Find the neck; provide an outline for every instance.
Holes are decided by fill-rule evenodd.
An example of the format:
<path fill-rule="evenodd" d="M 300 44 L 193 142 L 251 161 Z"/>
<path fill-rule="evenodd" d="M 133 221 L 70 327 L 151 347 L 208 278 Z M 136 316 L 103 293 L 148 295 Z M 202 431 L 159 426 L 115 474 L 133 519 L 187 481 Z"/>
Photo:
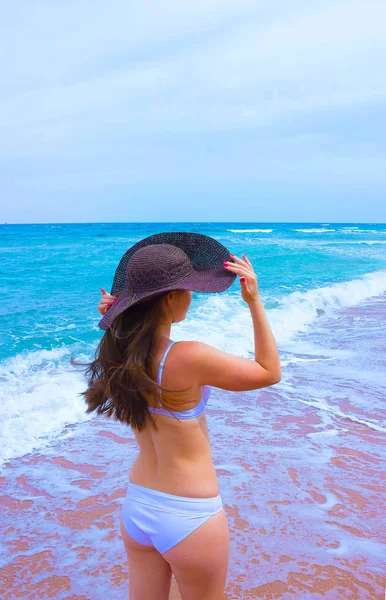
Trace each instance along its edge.
<path fill-rule="evenodd" d="M 158 326 L 155 334 L 156 344 L 158 345 L 161 340 L 167 338 L 165 339 L 170 339 L 171 333 L 171 323 L 166 323 L 168 324 L 163 324 Z"/>

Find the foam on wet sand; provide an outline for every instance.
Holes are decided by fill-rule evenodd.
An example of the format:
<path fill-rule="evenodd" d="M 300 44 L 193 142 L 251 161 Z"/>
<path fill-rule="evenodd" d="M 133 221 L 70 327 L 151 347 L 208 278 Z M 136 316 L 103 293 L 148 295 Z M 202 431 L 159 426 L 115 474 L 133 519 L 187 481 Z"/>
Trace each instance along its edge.
<path fill-rule="evenodd" d="M 385 439 L 381 370 L 367 374 L 368 364 L 362 361 L 362 371 L 356 371 L 354 358 L 372 336 L 379 341 L 374 345 L 380 370 L 384 360 L 379 351 L 384 343 L 382 333 L 386 327 L 386 303 L 382 301 L 342 311 L 335 323 L 339 344 L 326 346 L 322 323 L 291 354 L 287 353 L 282 382 L 272 388 L 245 393 L 230 393 L 214 389 L 207 411 L 214 460 L 231 533 L 231 551 L 226 599 L 256 599 L 336 600 L 341 598 L 383 600 L 386 558 L 386 532 L 384 526 L 384 502 L 386 484 L 384 479 Z M 5 600 L 20 598 L 55 598 L 61 600 L 116 600 L 126 597 L 128 576 L 125 553 L 119 530 L 119 510 L 126 491 L 129 469 L 138 449 L 132 431 L 120 424 L 100 417 L 65 427 L 64 433 L 41 451 L 13 459 L 5 465 L 0 477 L 1 530 L 0 595 Z M 363 317 L 374 327 L 350 337 L 349 321 Z M 349 359 L 352 368 L 350 377 L 338 374 Z M 378 397 L 373 395 L 372 378 L 378 372 Z M 365 351 L 370 362 L 373 343 Z"/>

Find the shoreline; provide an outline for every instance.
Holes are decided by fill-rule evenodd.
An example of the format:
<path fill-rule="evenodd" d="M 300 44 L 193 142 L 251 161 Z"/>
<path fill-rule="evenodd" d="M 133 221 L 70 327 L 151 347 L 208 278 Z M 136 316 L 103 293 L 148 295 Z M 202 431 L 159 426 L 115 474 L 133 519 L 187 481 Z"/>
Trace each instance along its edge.
<path fill-rule="evenodd" d="M 207 411 L 213 457 L 230 530 L 231 548 L 225 599 L 337 600 L 341 598 L 356 600 L 383 600 L 386 556 L 386 534 L 383 527 L 386 484 L 378 475 L 384 466 L 385 431 L 383 426 L 370 426 L 381 414 L 371 387 L 365 390 L 364 403 L 358 403 L 363 385 L 362 380 L 339 378 L 339 366 L 322 360 L 304 363 L 304 353 L 286 368 L 283 384 L 251 392 L 226 392 L 214 388 Z M 119 531 L 119 512 L 128 481 L 128 473 L 138 449 L 130 428 L 101 417 L 66 427 L 63 433 L 41 451 L 10 460 L 0 475 L 0 529 L 3 541 L 0 562 L 0 596 L 6 600 L 46 597 L 61 600 L 106 600 L 127 598 L 127 572 L 126 557 Z M 362 316 L 375 324 L 373 332 L 363 330 L 364 341 L 378 334 L 386 324 L 386 302 L 384 298 L 373 306 L 368 303 L 345 311 L 330 328 L 335 326 L 338 341 L 344 341 L 342 360 L 363 342 L 348 329 L 350 321 Z M 326 381 L 337 377 L 333 395 L 327 386 L 320 390 L 320 398 L 310 397 L 312 376 L 326 372 Z M 316 344 L 323 335 L 323 326 L 306 336 Z M 381 335 L 378 347 L 372 346 L 368 352 L 378 352 L 383 340 Z M 382 367 L 384 359 L 380 356 L 378 367 Z"/>
<path fill-rule="evenodd" d="M 315 598 L 336 599 L 340 597 L 383 599 L 382 557 L 379 550 L 386 540 L 381 527 L 385 486 L 375 482 L 376 462 L 369 451 L 350 448 L 353 434 L 375 450 L 383 444 L 383 435 L 377 432 L 365 433 L 363 426 L 359 425 L 336 446 L 337 456 L 322 461 L 316 453 L 309 456 L 311 463 L 290 460 L 291 447 L 277 441 L 269 454 L 252 462 L 242 456 L 233 456 L 232 467 L 220 455 L 220 448 L 215 449 L 216 469 L 231 533 L 231 552 L 226 598 L 309 598 L 306 589 Z M 74 435 L 58 443 L 47 454 L 34 454 L 14 460 L 0 479 L 1 529 L 8 559 L 2 559 L 0 569 L 0 595 L 5 600 L 39 597 L 44 592 L 49 598 L 95 600 L 104 598 L 107 591 L 111 600 L 126 597 L 127 579 L 126 557 L 119 531 L 119 509 L 126 490 L 128 466 L 135 454 L 136 444 L 132 438 L 123 436 L 115 424 L 96 420 L 67 428 Z M 299 440 L 316 429 L 321 423 L 312 410 L 305 419 L 294 413 L 274 423 L 274 430 L 279 434 L 281 426 L 288 427 Z M 367 495 L 347 486 L 346 478 L 358 472 Z M 325 486 L 321 490 L 313 479 L 317 462 L 324 472 Z M 180 596 L 175 590 L 170 599 L 177 600 Z M 323 530 L 319 523 L 324 523 L 328 529 Z M 254 434 L 251 426 L 247 434 Z M 278 462 L 282 468 L 276 471 Z"/>

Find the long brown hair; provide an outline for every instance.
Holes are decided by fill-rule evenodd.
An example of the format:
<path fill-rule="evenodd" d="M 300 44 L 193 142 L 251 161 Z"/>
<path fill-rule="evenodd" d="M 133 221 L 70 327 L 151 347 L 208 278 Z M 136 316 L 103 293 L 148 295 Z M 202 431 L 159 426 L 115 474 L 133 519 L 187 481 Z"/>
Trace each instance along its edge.
<path fill-rule="evenodd" d="M 96 349 L 94 360 L 89 363 L 80 363 L 71 358 L 71 364 L 87 367 L 85 371 L 89 387 L 81 394 L 85 399 L 87 405 L 86 414 L 95 411 L 98 415 L 104 414 L 141 431 L 145 426 L 149 417 L 153 426 L 157 428 L 152 415 L 148 410 L 148 406 L 155 407 L 160 406 L 160 395 L 162 389 L 162 408 L 172 411 L 178 409 L 180 394 L 190 389 L 174 390 L 159 385 L 149 376 L 154 350 L 155 334 L 158 323 L 163 314 L 163 299 L 170 291 L 136 304 L 118 315 L 114 320 L 111 327 L 104 333 Z"/>

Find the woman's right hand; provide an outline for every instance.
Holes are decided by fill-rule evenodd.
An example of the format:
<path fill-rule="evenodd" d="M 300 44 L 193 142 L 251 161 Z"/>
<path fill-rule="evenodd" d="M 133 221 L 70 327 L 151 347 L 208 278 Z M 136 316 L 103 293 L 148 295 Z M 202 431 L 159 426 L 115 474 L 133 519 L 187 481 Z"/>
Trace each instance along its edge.
<path fill-rule="evenodd" d="M 243 254 L 243 260 L 232 254 L 230 256 L 235 260 L 236 264 L 229 262 L 224 262 L 224 267 L 240 276 L 240 282 L 243 300 L 248 304 L 250 304 L 259 298 L 257 275 L 254 271 L 251 263 L 245 254 Z"/>
<path fill-rule="evenodd" d="M 102 297 L 98 306 L 98 311 L 102 316 L 106 313 L 108 309 L 117 298 L 116 297 L 109 294 L 104 288 L 100 288 L 101 294 L 102 292 Z"/>

